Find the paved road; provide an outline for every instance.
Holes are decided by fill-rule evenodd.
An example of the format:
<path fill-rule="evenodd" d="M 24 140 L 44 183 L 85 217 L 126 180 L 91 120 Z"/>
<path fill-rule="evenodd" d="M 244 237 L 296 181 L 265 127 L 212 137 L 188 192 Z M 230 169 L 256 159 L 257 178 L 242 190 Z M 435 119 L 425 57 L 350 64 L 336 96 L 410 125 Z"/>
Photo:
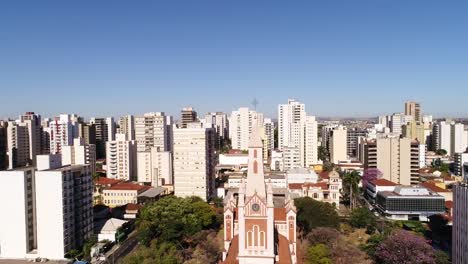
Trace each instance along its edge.
<path fill-rule="evenodd" d="M 117 264 L 122 263 L 122 259 L 134 250 L 135 250 L 138 245 L 137 235 L 136 231 L 135 231 L 130 234 L 126 240 L 119 245 L 118 246 L 114 246 L 106 255 L 106 260 L 104 261 L 93 261 L 93 263 L 98 264 Z"/>

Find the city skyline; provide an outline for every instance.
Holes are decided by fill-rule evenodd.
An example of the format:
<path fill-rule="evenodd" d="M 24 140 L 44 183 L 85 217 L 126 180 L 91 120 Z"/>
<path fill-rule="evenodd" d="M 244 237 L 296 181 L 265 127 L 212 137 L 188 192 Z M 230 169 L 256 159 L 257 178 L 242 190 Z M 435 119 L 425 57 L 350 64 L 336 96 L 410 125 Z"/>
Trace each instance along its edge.
<path fill-rule="evenodd" d="M 230 3 L 205 2 L 167 3 L 142 2 L 137 5 L 123 2 L 104 3 L 92 2 L 46 4 L 41 3 L 0 3 L 0 27 L 2 34 L 0 45 L 0 70 L 2 93 L 5 99 L 0 106 L 1 117 L 13 117 L 30 110 L 49 116 L 65 113 L 78 113 L 86 117 L 97 116 L 117 116 L 155 111 L 162 111 L 177 117 L 183 107 L 191 105 L 200 113 L 215 111 L 229 112 L 243 106 L 252 107 L 251 102 L 255 97 L 260 102 L 257 110 L 270 117 L 276 117 L 276 106 L 292 97 L 308 105 L 307 112 L 318 117 L 370 117 L 402 111 L 401 105 L 407 100 L 414 100 L 424 105 L 423 112 L 439 117 L 468 117 L 464 103 L 467 99 L 468 71 L 468 30 L 465 26 L 468 22 L 465 12 L 468 3 L 459 1 L 448 4 L 434 1 L 359 1 L 334 3 L 303 1 L 290 4 L 275 2 L 261 3 L 242 2 Z"/>

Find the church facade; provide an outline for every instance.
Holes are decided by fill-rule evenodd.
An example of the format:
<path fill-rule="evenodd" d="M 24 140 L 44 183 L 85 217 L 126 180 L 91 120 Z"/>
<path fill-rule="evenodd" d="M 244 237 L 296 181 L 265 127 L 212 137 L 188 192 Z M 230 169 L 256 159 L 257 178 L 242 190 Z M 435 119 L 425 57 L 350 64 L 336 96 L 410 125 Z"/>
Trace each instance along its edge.
<path fill-rule="evenodd" d="M 271 182 L 265 179 L 263 168 L 263 154 L 262 149 L 263 145 L 257 130 L 253 129 L 249 147 L 249 157 L 247 179 L 242 179 L 238 192 L 228 192 L 224 201 L 224 241 L 223 264 L 297 264 L 296 233 L 296 210 L 293 200 L 289 198 L 289 194 L 286 189 L 286 194 L 279 198 L 275 197 Z"/>

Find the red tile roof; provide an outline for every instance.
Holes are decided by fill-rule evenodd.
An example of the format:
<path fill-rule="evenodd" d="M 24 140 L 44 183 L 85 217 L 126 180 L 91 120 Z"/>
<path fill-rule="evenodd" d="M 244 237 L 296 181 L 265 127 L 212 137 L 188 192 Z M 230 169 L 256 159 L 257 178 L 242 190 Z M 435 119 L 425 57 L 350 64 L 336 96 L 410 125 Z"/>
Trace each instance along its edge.
<path fill-rule="evenodd" d="M 237 234 L 232 240 L 228 250 L 226 258 L 223 264 L 238 264 L 237 255 L 238 255 L 239 247 L 239 239 Z"/>
<path fill-rule="evenodd" d="M 277 221 L 286 221 L 286 209 L 284 208 L 274 208 L 274 220 Z"/>
<path fill-rule="evenodd" d="M 327 190 L 328 188 L 328 184 L 325 182 L 320 182 L 316 183 L 306 183 L 303 185 L 309 188 L 312 188 L 317 187 L 323 190 Z"/>
<path fill-rule="evenodd" d="M 434 192 L 452 192 L 449 190 L 441 188 L 430 182 L 422 182 L 424 183 L 420 183 L 420 185 Z"/>
<path fill-rule="evenodd" d="M 131 204 L 127 204 L 125 207 L 125 210 L 130 211 L 135 211 L 140 210 L 143 206 L 138 204 L 134 204 L 130 203 Z"/>
<path fill-rule="evenodd" d="M 322 171 L 324 172 L 319 173 L 320 178 L 327 179 L 329 178 L 329 173 L 331 172 L 326 171 Z"/>
<path fill-rule="evenodd" d="M 286 237 L 282 236 L 283 235 L 278 235 L 278 255 L 279 259 L 277 263 L 278 264 L 291 264 L 291 253 L 289 247 L 289 242 Z"/>
<path fill-rule="evenodd" d="M 293 183 L 289 184 L 289 189 L 302 189 L 302 184 L 300 183 Z"/>
<path fill-rule="evenodd" d="M 121 180 L 114 179 L 103 177 L 98 177 L 96 181 L 95 179 L 95 184 L 98 185 L 111 185 L 116 184 L 122 182 Z"/>
<path fill-rule="evenodd" d="M 120 184 L 116 184 L 105 189 L 108 190 L 128 190 L 145 191 L 151 188 L 150 187 L 132 183 L 118 183 Z"/>
<path fill-rule="evenodd" d="M 377 179 L 370 182 L 370 183 L 376 186 L 397 186 L 398 184 L 393 182 L 386 179 Z"/>

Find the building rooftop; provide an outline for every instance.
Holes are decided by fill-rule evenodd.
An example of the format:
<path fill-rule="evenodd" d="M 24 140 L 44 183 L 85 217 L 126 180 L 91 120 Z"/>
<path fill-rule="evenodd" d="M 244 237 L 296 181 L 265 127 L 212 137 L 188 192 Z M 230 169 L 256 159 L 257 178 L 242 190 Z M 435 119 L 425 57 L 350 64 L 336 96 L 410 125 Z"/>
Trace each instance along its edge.
<path fill-rule="evenodd" d="M 382 179 L 384 178 L 380 179 L 377 179 L 370 182 L 372 185 L 377 186 L 398 186 L 398 184 L 393 182 L 386 179 Z"/>
<path fill-rule="evenodd" d="M 418 198 L 418 197 L 422 198 L 426 197 L 439 198 L 443 198 L 443 196 L 431 191 L 426 188 L 419 186 L 396 186 L 394 192 L 388 191 L 379 192 L 378 195 L 385 197 L 405 197 Z"/>
<path fill-rule="evenodd" d="M 93 182 L 97 185 L 110 185 L 120 183 L 123 181 L 115 179 L 104 177 L 99 177 Z"/>
<path fill-rule="evenodd" d="M 153 198 L 159 196 L 165 192 L 166 190 L 166 188 L 158 186 L 159 187 L 150 187 L 150 188 L 139 195 L 141 197 L 146 197 Z"/>
<path fill-rule="evenodd" d="M 106 190 L 132 190 L 141 191 L 145 191 L 151 188 L 152 187 L 132 183 L 124 182 L 126 183 L 122 183 L 116 184 L 107 188 L 104 189 Z"/>
<path fill-rule="evenodd" d="M 422 182 L 424 183 L 420 183 L 420 185 L 434 192 L 440 193 L 441 192 L 451 192 L 451 190 L 445 189 L 442 188 L 438 186 L 433 183 L 429 182 Z"/>

